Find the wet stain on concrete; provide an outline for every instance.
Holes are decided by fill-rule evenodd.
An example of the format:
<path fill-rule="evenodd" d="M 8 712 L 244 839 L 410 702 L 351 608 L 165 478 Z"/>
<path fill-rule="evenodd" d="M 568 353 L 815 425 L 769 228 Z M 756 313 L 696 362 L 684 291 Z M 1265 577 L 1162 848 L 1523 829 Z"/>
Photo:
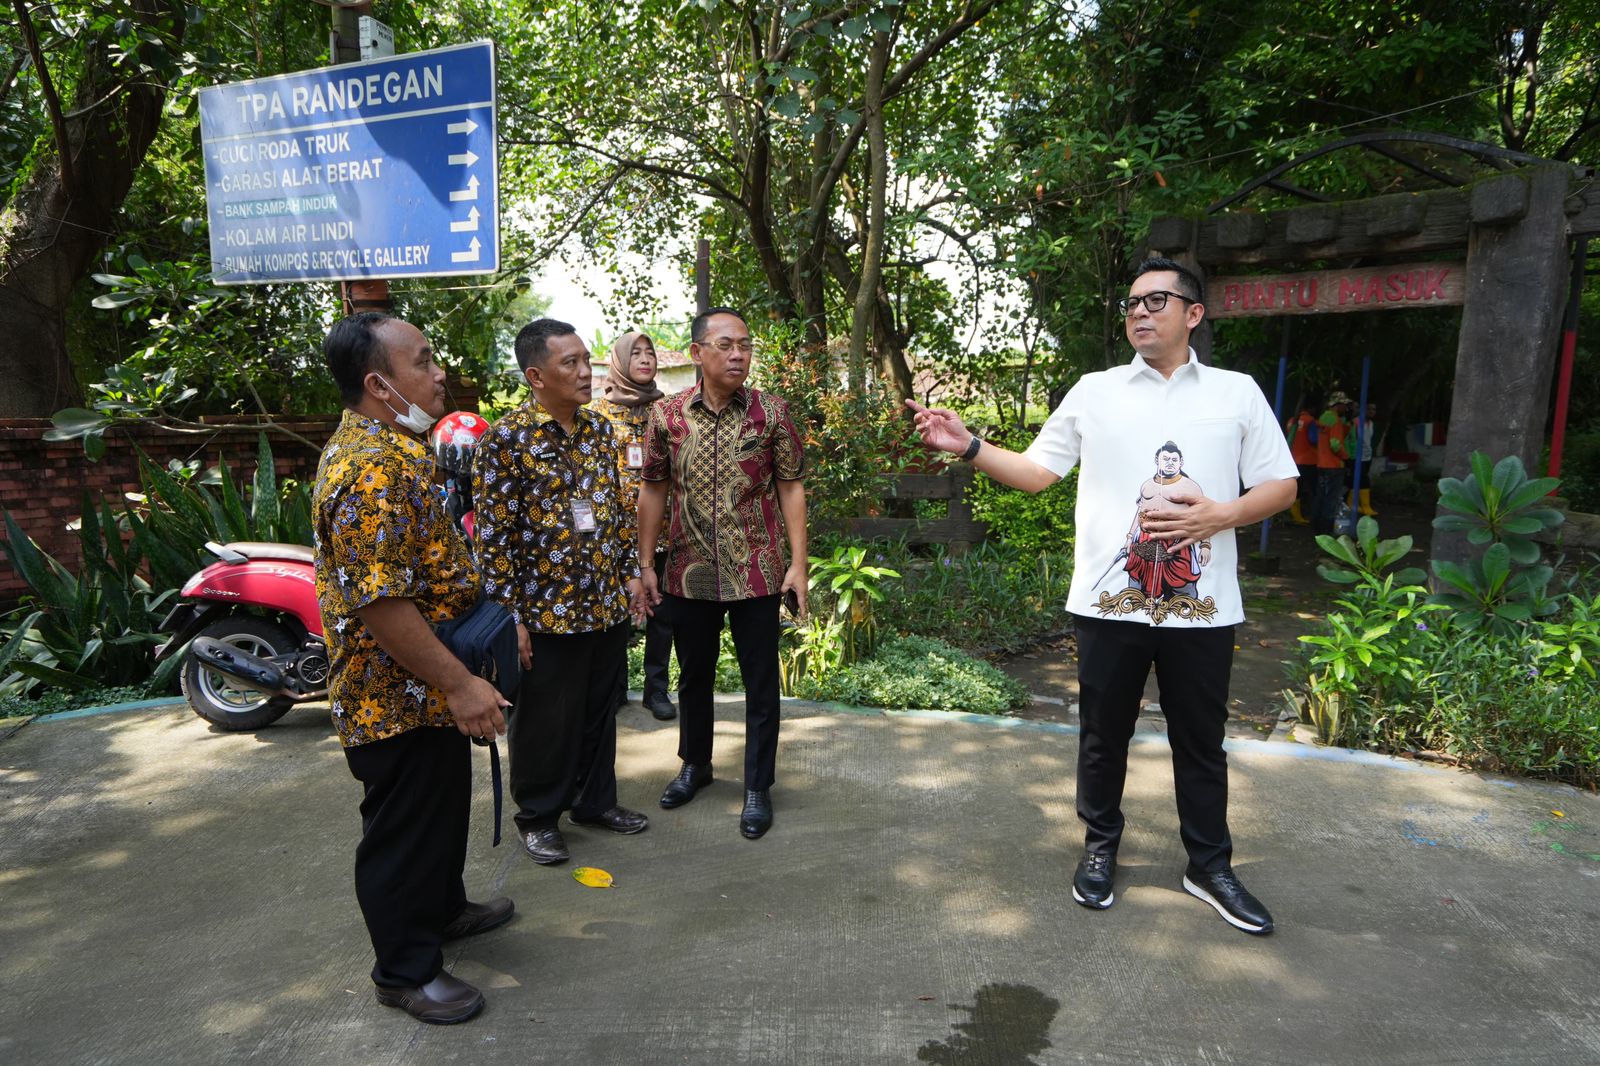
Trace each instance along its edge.
<path fill-rule="evenodd" d="M 918 1050 L 917 1060 L 940 1066 L 1038 1066 L 1031 1056 L 1052 1046 L 1047 1034 L 1060 1005 L 1059 1001 L 1028 985 L 991 983 L 976 989 L 972 1005 L 950 1004 L 951 1009 L 970 1013 L 969 1020 L 951 1023 L 951 1036 L 942 1041 L 929 1041 Z"/>

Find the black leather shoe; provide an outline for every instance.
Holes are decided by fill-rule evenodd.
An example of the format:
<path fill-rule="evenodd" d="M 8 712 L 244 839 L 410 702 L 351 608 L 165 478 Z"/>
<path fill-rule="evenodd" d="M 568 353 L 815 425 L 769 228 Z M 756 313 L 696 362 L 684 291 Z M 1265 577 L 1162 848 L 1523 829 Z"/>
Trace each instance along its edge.
<path fill-rule="evenodd" d="M 676 707 L 665 694 L 646 694 L 642 701 L 644 707 L 652 714 L 655 719 L 663 721 L 671 720 L 677 717 L 678 712 Z"/>
<path fill-rule="evenodd" d="M 460 914 L 446 926 L 443 935 L 445 940 L 453 940 L 480 934 L 504 924 L 510 920 L 515 910 L 513 901 L 507 897 L 500 897 L 484 903 L 468 902 Z"/>
<path fill-rule="evenodd" d="M 1191 894 L 1208 903 L 1231 925 L 1253 935 L 1267 935 L 1273 931 L 1273 920 L 1264 905 L 1245 889 L 1231 869 L 1226 867 L 1213 873 L 1206 873 L 1191 865 L 1185 872 L 1183 887 Z"/>
<path fill-rule="evenodd" d="M 648 828 L 648 819 L 644 814 L 619 806 L 614 806 L 599 815 L 589 816 L 569 815 L 570 822 L 577 825 L 602 828 L 621 834 L 631 834 L 640 832 Z"/>
<path fill-rule="evenodd" d="M 402 1009 L 415 1018 L 428 1024 L 452 1024 L 466 1021 L 481 1012 L 485 1001 L 481 991 L 442 970 L 433 980 L 420 987 L 387 988 L 379 986 L 375 989 L 378 1003 Z"/>
<path fill-rule="evenodd" d="M 691 801 L 698 792 L 713 781 L 711 764 L 697 765 L 685 762 L 679 773 L 668 785 L 664 791 L 659 802 L 662 808 L 669 809 L 681 806 Z"/>
<path fill-rule="evenodd" d="M 558 828 L 551 828 L 527 830 L 521 832 L 524 849 L 534 862 L 544 865 L 557 865 L 568 861 L 570 857 L 563 835 Z"/>
<path fill-rule="evenodd" d="M 1092 909 L 1107 909 L 1114 903 L 1113 881 L 1116 867 L 1115 853 L 1103 853 L 1086 851 L 1075 872 L 1072 889 L 1073 898 L 1079 904 Z"/>
<path fill-rule="evenodd" d="M 740 832 L 747 839 L 759 839 L 770 829 L 773 819 L 773 810 L 769 790 L 747 790 L 740 822 Z"/>

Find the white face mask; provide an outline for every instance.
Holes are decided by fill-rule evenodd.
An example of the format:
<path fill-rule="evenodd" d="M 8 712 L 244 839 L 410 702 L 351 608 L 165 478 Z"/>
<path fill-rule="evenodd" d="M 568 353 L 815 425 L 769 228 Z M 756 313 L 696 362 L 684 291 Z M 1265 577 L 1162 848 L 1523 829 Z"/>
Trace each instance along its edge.
<path fill-rule="evenodd" d="M 425 434 L 437 420 L 416 404 L 408 400 L 390 383 L 380 374 L 375 374 L 383 384 L 408 404 L 408 410 L 404 413 L 395 410 L 387 401 L 383 401 L 393 414 L 395 414 L 397 423 L 406 429 L 419 435 Z"/>

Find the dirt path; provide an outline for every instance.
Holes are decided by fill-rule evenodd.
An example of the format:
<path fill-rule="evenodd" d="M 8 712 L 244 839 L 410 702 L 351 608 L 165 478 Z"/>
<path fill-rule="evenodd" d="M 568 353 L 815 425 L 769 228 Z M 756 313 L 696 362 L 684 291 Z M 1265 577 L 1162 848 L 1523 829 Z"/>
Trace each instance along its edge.
<path fill-rule="evenodd" d="M 1309 530 L 1282 520 L 1273 523 L 1269 551 L 1280 557 L 1279 573 L 1270 577 L 1241 572 L 1240 580 L 1247 620 L 1239 629 L 1231 688 L 1229 735 L 1259 737 L 1270 733 L 1284 705 L 1283 690 L 1291 684 L 1286 671 L 1301 647 L 1298 636 L 1317 631 L 1319 622 L 1339 594 L 1339 589 L 1316 574 L 1316 565 L 1327 558 L 1316 545 Z M 1031 706 L 1013 713 L 1018 717 L 1076 724 L 1077 691 L 1074 637 L 1067 635 L 997 662 L 1008 674 L 1023 681 L 1036 698 Z M 1379 500 L 1377 504 L 1382 538 L 1411 534 L 1416 542 L 1407 564 L 1425 568 L 1432 507 Z M 1153 675 L 1145 691 L 1146 708 L 1141 714 L 1159 725 L 1159 696 Z M 1254 550 L 1259 543 L 1259 525 L 1240 530 L 1241 551 Z"/>

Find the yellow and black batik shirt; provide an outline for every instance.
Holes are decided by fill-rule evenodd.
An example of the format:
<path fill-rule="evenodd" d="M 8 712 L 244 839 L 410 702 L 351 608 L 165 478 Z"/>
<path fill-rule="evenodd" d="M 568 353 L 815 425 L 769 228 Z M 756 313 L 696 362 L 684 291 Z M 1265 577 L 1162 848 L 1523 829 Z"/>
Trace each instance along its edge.
<path fill-rule="evenodd" d="M 406 670 L 379 646 L 356 612 L 382 598 L 410 599 L 431 624 L 464 614 L 479 598 L 479 580 L 468 546 L 445 509 L 442 489 L 434 483 L 434 457 L 415 436 L 348 410 L 322 453 L 313 494 L 316 587 L 331 665 L 330 694 L 333 721 L 345 748 L 391 737 L 417 727 L 454 725 L 443 694 Z"/>
<path fill-rule="evenodd" d="M 595 402 L 594 407 L 611 421 L 618 437 L 619 469 L 624 500 L 636 510 L 642 475 L 646 433 L 650 420 L 652 403 L 629 407 L 603 398 Z M 664 509 L 656 546 L 658 552 L 665 551 L 669 544 L 670 516 L 670 496 L 668 506 Z M 630 466 L 628 460 L 629 445 L 638 447 L 639 466 Z"/>
<path fill-rule="evenodd" d="M 575 412 L 571 436 L 533 399 L 498 421 L 479 443 L 474 460 L 475 529 L 485 593 L 506 605 L 531 633 L 572 634 L 606 629 L 627 619 L 627 581 L 639 575 L 635 552 L 635 503 L 624 498 L 620 477 L 617 438 L 608 418 L 582 407 Z M 585 533 L 580 515 L 586 504 L 595 528 Z"/>

